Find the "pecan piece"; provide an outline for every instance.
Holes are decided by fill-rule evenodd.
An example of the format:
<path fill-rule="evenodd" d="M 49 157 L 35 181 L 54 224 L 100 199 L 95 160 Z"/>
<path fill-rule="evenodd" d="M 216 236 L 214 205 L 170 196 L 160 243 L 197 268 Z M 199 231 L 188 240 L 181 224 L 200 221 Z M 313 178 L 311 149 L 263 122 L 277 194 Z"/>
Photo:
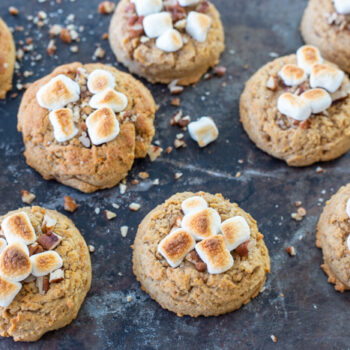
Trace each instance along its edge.
<path fill-rule="evenodd" d="M 249 252 L 248 247 L 248 245 L 249 241 L 248 241 L 246 242 L 245 242 L 240 245 L 235 249 L 239 256 L 242 257 L 247 257 Z"/>
<path fill-rule="evenodd" d="M 206 271 L 207 267 L 207 266 L 201 259 L 195 250 L 193 250 L 186 256 L 186 260 L 192 263 L 195 267 L 197 271 L 202 272 Z"/>
<path fill-rule="evenodd" d="M 64 196 L 64 209 L 69 212 L 73 212 L 78 208 L 78 204 L 72 198 L 68 196 Z"/>
<path fill-rule="evenodd" d="M 49 277 L 47 276 L 40 276 L 42 277 L 38 277 L 36 281 L 36 286 L 37 286 L 39 290 L 39 294 L 43 295 L 46 294 L 49 289 L 50 286 L 49 281 Z"/>
<path fill-rule="evenodd" d="M 177 3 L 175 4 L 177 5 L 170 5 L 165 7 L 167 12 L 168 12 L 171 14 L 173 23 L 174 22 L 176 22 L 182 19 L 186 18 L 186 12 L 184 8 Z"/>
<path fill-rule="evenodd" d="M 43 247 L 39 244 L 35 242 L 36 243 L 34 243 L 28 247 L 29 251 L 29 256 L 30 256 L 41 253 L 44 251 Z"/>
<path fill-rule="evenodd" d="M 56 248 L 60 243 L 62 239 L 62 237 L 56 234 L 51 231 L 48 232 L 48 233 L 40 235 L 37 241 L 45 250 L 52 250 Z"/>

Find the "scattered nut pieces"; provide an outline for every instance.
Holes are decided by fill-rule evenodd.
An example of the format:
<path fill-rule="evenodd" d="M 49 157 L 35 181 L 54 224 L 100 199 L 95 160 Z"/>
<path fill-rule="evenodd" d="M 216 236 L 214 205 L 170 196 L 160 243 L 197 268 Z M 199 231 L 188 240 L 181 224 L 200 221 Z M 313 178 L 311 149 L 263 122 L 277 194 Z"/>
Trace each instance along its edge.
<path fill-rule="evenodd" d="M 324 172 L 324 169 L 322 167 L 318 166 L 316 169 L 316 173 L 320 174 Z"/>
<path fill-rule="evenodd" d="M 301 207 L 300 206 L 297 210 L 298 215 L 302 216 L 302 217 L 306 216 L 307 212 L 305 208 Z"/>
<path fill-rule="evenodd" d="M 19 12 L 17 8 L 13 6 L 10 6 L 8 9 L 9 13 L 14 16 L 17 16 Z"/>
<path fill-rule="evenodd" d="M 60 243 L 62 239 L 62 237 L 50 231 L 50 232 L 40 235 L 37 241 L 45 250 L 52 250 L 56 248 Z"/>
<path fill-rule="evenodd" d="M 276 336 L 275 335 L 271 335 L 271 340 L 275 343 L 277 343 L 278 340 Z"/>
<path fill-rule="evenodd" d="M 88 245 L 88 248 L 90 253 L 94 253 L 95 251 L 95 247 L 92 245 Z"/>
<path fill-rule="evenodd" d="M 127 296 L 126 300 L 128 301 L 126 302 L 131 302 L 133 299 L 133 297 L 129 295 L 130 296 Z"/>
<path fill-rule="evenodd" d="M 222 66 L 216 66 L 215 68 L 214 66 L 214 70 L 213 68 L 215 74 L 220 77 L 223 77 L 226 73 L 227 70 L 226 67 Z"/>
<path fill-rule="evenodd" d="M 176 107 L 180 106 L 180 98 L 176 97 L 171 100 L 171 105 L 176 106 L 178 106 Z"/>
<path fill-rule="evenodd" d="M 121 233 L 122 237 L 126 237 L 128 232 L 129 227 L 127 226 L 121 226 Z"/>
<path fill-rule="evenodd" d="M 69 212 L 73 212 L 77 210 L 78 206 L 74 199 L 73 199 L 69 196 L 64 196 L 64 209 Z"/>
<path fill-rule="evenodd" d="M 139 172 L 138 177 L 142 179 L 146 179 L 149 178 L 149 173 L 145 172 Z"/>
<path fill-rule="evenodd" d="M 161 147 L 154 145 L 151 144 L 148 149 L 147 153 L 151 161 L 152 162 L 156 160 L 161 154 L 163 151 L 163 149 Z"/>
<path fill-rule="evenodd" d="M 184 174 L 180 172 L 176 172 L 174 175 L 174 179 L 176 180 L 180 179 L 183 175 Z"/>
<path fill-rule="evenodd" d="M 113 12 L 115 7 L 115 4 L 113 2 L 109 1 L 104 1 L 100 3 L 98 7 L 98 12 L 101 14 L 109 14 Z"/>
<path fill-rule="evenodd" d="M 276 80 L 276 78 L 271 76 L 268 80 L 266 84 L 266 87 L 271 90 L 274 91 L 278 88 L 277 78 Z"/>
<path fill-rule="evenodd" d="M 296 254 L 296 252 L 294 246 L 290 246 L 285 249 L 287 253 L 291 256 L 295 256 Z"/>
<path fill-rule="evenodd" d="M 141 205 L 137 203 L 134 202 L 129 205 L 129 209 L 133 211 L 138 211 L 140 209 Z"/>
<path fill-rule="evenodd" d="M 117 216 L 116 213 L 113 212 L 109 210 L 105 210 L 104 212 L 107 219 L 107 220 L 111 220 L 115 218 Z"/>
<path fill-rule="evenodd" d="M 31 193 L 26 190 L 21 190 L 22 202 L 26 204 L 30 204 L 35 200 L 36 196 L 32 193 Z"/>

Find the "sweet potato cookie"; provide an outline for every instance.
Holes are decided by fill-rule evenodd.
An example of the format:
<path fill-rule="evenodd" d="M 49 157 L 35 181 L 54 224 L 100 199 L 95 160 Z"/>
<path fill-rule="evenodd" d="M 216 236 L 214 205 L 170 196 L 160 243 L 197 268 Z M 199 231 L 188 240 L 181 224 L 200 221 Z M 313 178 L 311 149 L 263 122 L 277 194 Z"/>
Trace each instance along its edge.
<path fill-rule="evenodd" d="M 15 59 L 15 46 L 14 41 L 12 35 L 4 21 L 0 17 L 0 99 L 4 99 L 6 95 L 7 91 L 11 90 L 12 86 L 12 81 L 14 69 Z"/>
<path fill-rule="evenodd" d="M 131 72 L 143 77 L 152 83 L 169 83 L 176 79 L 180 85 L 188 85 L 197 82 L 206 71 L 218 63 L 220 55 L 224 49 L 224 33 L 219 14 L 213 4 L 202 0 L 146 0 L 121 0 L 110 23 L 109 35 L 110 45 L 118 60 L 126 66 Z"/>
<path fill-rule="evenodd" d="M 140 224 L 133 247 L 133 271 L 144 290 L 164 308 L 174 312 L 179 316 L 188 315 L 195 317 L 202 315 L 207 316 L 215 316 L 236 310 L 256 296 L 264 285 L 270 266 L 268 251 L 263 240 L 263 235 L 259 233 L 257 225 L 250 215 L 218 194 L 214 195 L 202 192 L 194 193 L 187 192 L 176 194 L 150 212 Z"/>
<path fill-rule="evenodd" d="M 9 213 L 0 218 L 1 229 L 0 236 L 0 335 L 4 337 L 11 337 L 16 341 L 36 341 L 46 332 L 64 327 L 77 317 L 78 312 L 90 288 L 91 280 L 91 266 L 89 253 L 85 241 L 73 223 L 65 216 L 55 211 L 36 207 L 25 207 Z"/>
<path fill-rule="evenodd" d="M 25 146 L 25 156 L 28 164 L 35 169 L 47 180 L 53 179 L 87 193 L 101 189 L 113 187 L 125 177 L 132 166 L 134 158 L 145 157 L 154 134 L 153 122 L 156 109 L 156 105 L 150 93 L 143 85 L 128 74 L 119 71 L 115 68 L 100 64 L 91 64 L 71 63 L 57 68 L 49 75 L 33 83 L 24 94 L 18 114 L 18 130 L 22 132 Z"/>
<path fill-rule="evenodd" d="M 240 99 L 240 117 L 244 128 L 251 139 L 259 148 L 275 157 L 286 161 L 289 166 L 306 166 L 319 161 L 326 161 L 337 158 L 348 151 L 350 147 L 350 115 L 349 78 L 333 64 L 323 60 L 317 48 L 310 46 L 303 46 L 297 51 L 297 55 L 291 55 L 279 58 L 265 65 L 254 74 L 247 83 Z"/>

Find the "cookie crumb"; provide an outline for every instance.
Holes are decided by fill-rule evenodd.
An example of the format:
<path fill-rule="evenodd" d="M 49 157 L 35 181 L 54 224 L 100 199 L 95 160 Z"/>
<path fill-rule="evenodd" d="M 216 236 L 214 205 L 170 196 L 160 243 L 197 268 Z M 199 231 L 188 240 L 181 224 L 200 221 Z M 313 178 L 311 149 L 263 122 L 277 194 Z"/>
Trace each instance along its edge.
<path fill-rule="evenodd" d="M 101 14 L 110 14 L 114 11 L 115 5 L 113 2 L 109 1 L 104 1 L 100 3 L 98 7 L 98 12 Z"/>

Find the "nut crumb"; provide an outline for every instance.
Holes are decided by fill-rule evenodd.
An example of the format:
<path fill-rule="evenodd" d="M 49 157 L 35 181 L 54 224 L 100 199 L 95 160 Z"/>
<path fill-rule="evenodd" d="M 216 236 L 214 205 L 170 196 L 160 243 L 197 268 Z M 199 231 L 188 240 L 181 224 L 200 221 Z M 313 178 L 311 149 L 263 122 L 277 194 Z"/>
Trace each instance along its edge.
<path fill-rule="evenodd" d="M 296 252 L 294 246 L 290 246 L 286 248 L 285 247 L 286 252 L 291 256 L 295 256 L 296 254 Z"/>
<path fill-rule="evenodd" d="M 271 335 L 271 340 L 275 343 L 277 343 L 278 340 L 276 336 L 275 335 Z"/>
<path fill-rule="evenodd" d="M 139 172 L 138 177 L 142 179 L 146 179 L 149 178 L 149 173 L 145 172 Z"/>
<path fill-rule="evenodd" d="M 98 7 L 98 12 L 101 14 L 109 14 L 113 12 L 115 7 L 115 4 L 113 2 L 109 1 L 104 1 L 100 3 Z"/>
<path fill-rule="evenodd" d="M 14 16 L 17 16 L 19 12 L 17 8 L 13 6 L 10 6 L 8 9 L 9 13 Z"/>
<path fill-rule="evenodd" d="M 129 209 L 133 211 L 138 211 L 140 209 L 141 205 L 137 203 L 134 202 L 129 205 Z"/>
<path fill-rule="evenodd" d="M 176 180 L 180 179 L 183 175 L 184 174 L 180 172 L 176 172 L 174 175 L 174 179 Z"/>
<path fill-rule="evenodd" d="M 130 302 L 133 301 L 133 297 L 129 295 L 130 296 L 127 296 L 126 300 L 128 301 L 126 302 Z"/>
<path fill-rule="evenodd" d="M 171 100 L 171 105 L 176 106 L 176 107 L 180 106 L 180 98 L 176 97 Z"/>
<path fill-rule="evenodd" d="M 26 204 L 30 204 L 35 200 L 36 196 L 32 193 L 28 192 L 30 191 L 25 190 L 21 190 L 22 202 Z"/>
<path fill-rule="evenodd" d="M 322 167 L 318 166 L 316 169 L 316 173 L 319 174 L 324 173 L 324 169 Z"/>
<path fill-rule="evenodd" d="M 78 206 L 78 205 L 74 199 L 73 199 L 69 196 L 64 196 L 64 210 L 65 210 L 69 212 L 75 212 L 77 210 Z"/>
<path fill-rule="evenodd" d="M 126 237 L 128 232 L 129 227 L 127 226 L 121 226 L 121 233 L 122 237 Z"/>
<path fill-rule="evenodd" d="M 94 253 L 95 251 L 95 247 L 92 245 L 88 245 L 88 248 L 90 253 Z"/>
<path fill-rule="evenodd" d="M 105 210 L 104 212 L 107 219 L 107 220 L 111 220 L 115 218 L 117 216 L 116 213 L 113 212 L 109 210 Z"/>

